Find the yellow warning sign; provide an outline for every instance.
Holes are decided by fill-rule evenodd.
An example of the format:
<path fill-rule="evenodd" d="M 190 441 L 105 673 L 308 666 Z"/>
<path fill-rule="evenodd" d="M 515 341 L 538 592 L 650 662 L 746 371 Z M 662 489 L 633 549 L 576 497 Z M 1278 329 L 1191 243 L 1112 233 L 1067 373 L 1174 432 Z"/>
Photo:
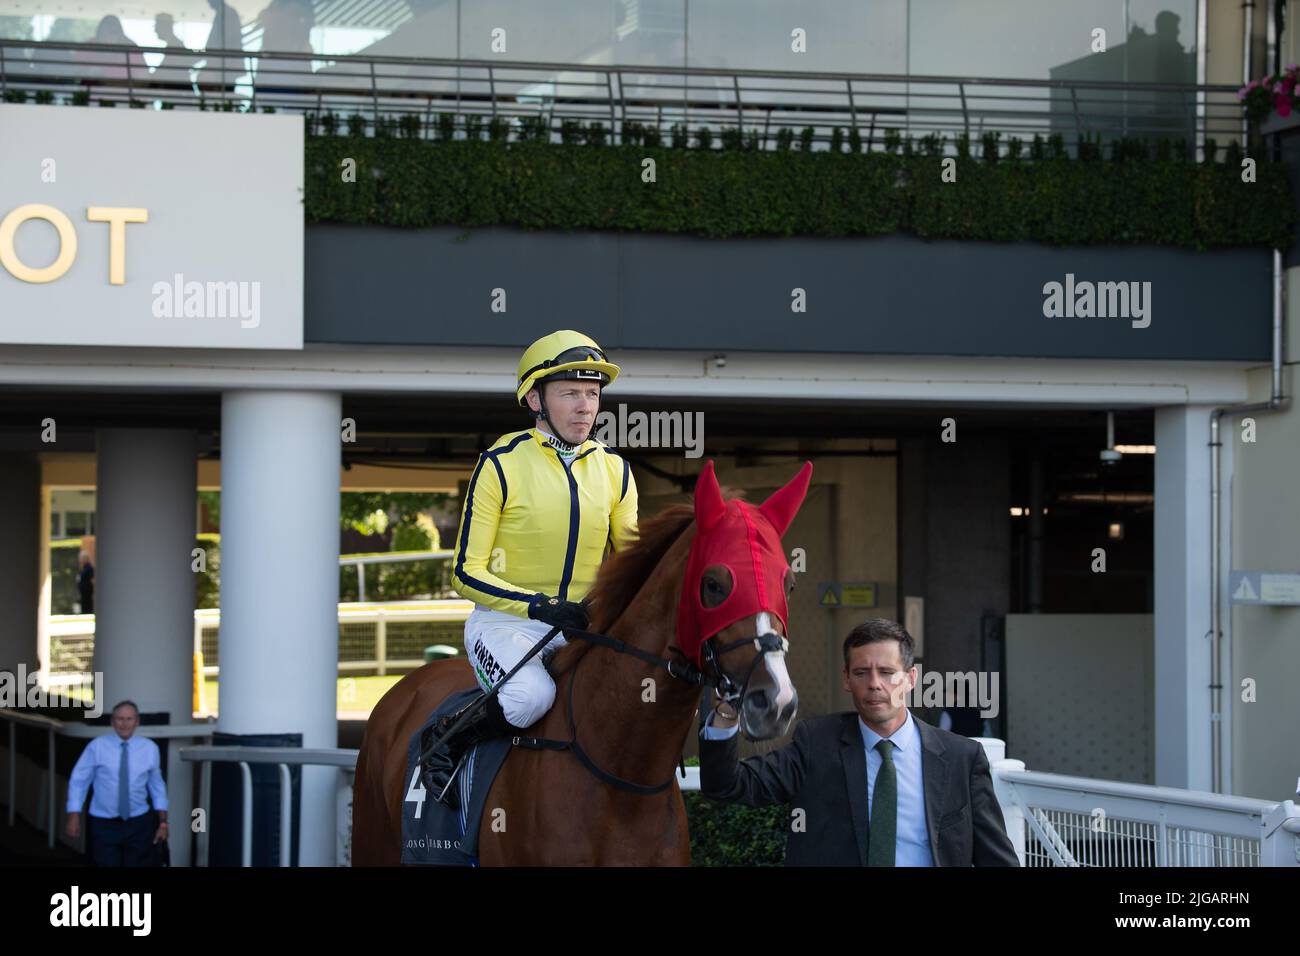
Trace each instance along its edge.
<path fill-rule="evenodd" d="M 876 589 L 873 583 L 850 584 L 846 583 L 842 585 L 842 602 L 843 606 L 867 607 L 876 607 Z"/>
<path fill-rule="evenodd" d="M 851 582 L 833 581 L 835 582 L 819 582 L 819 604 L 824 607 L 877 607 L 877 586 L 875 582 Z"/>

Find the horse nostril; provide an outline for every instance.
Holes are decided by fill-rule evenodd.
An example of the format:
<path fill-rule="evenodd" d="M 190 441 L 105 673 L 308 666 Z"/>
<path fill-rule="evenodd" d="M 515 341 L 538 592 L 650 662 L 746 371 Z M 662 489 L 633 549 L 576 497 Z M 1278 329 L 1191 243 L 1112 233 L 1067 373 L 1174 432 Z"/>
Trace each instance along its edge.
<path fill-rule="evenodd" d="M 766 711 L 769 707 L 769 700 L 767 691 L 763 689 L 756 689 L 749 694 L 747 700 L 752 710 L 761 711 Z"/>

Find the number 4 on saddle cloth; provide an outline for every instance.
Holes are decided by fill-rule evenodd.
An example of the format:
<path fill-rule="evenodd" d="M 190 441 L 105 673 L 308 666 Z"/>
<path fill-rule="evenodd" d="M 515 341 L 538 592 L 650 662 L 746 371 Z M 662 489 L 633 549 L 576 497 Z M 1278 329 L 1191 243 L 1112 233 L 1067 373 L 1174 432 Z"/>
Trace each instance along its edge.
<path fill-rule="evenodd" d="M 457 716 L 463 708 L 485 694 L 480 688 L 474 687 L 449 696 L 435 710 L 426 723 L 414 733 L 408 746 L 406 766 L 406 790 L 403 797 L 401 863 L 409 864 L 476 866 L 477 862 L 477 838 L 487 794 L 512 747 L 511 737 L 499 736 L 480 741 L 466 751 L 451 784 L 456 788 L 456 808 L 449 807 L 436 799 L 424 786 L 419 758 L 424 746 L 439 732 L 435 729 L 444 718 Z"/>

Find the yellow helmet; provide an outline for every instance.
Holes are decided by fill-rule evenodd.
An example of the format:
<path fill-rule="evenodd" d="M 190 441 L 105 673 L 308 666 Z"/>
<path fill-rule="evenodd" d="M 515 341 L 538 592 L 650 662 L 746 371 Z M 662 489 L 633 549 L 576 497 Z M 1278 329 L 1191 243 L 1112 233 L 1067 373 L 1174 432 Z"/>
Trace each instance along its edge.
<path fill-rule="evenodd" d="M 570 330 L 560 330 L 540 338 L 530 345 L 519 362 L 517 380 L 517 399 L 520 406 L 526 406 L 525 395 L 534 387 L 540 385 L 543 380 L 566 379 L 594 380 L 604 385 L 613 384 L 620 371 L 620 367 L 608 361 L 604 352 L 594 340 L 584 334 Z"/>

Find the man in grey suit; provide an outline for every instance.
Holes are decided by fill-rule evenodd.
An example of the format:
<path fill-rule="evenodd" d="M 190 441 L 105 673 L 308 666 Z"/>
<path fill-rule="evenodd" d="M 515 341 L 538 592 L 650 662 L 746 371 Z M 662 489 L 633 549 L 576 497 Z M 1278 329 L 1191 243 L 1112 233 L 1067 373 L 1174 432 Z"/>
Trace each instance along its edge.
<path fill-rule="evenodd" d="M 979 742 L 931 726 L 911 715 L 903 701 L 916 682 L 913 639 L 894 621 L 875 619 L 856 626 L 844 640 L 843 688 L 852 695 L 856 710 L 812 719 L 798 723 L 790 745 L 738 762 L 735 713 L 720 705 L 707 716 L 700 733 L 701 792 L 708 798 L 739 801 L 754 807 L 786 802 L 794 805 L 786 855 L 786 865 L 943 866 L 1019 866 L 993 789 L 988 761 Z"/>

